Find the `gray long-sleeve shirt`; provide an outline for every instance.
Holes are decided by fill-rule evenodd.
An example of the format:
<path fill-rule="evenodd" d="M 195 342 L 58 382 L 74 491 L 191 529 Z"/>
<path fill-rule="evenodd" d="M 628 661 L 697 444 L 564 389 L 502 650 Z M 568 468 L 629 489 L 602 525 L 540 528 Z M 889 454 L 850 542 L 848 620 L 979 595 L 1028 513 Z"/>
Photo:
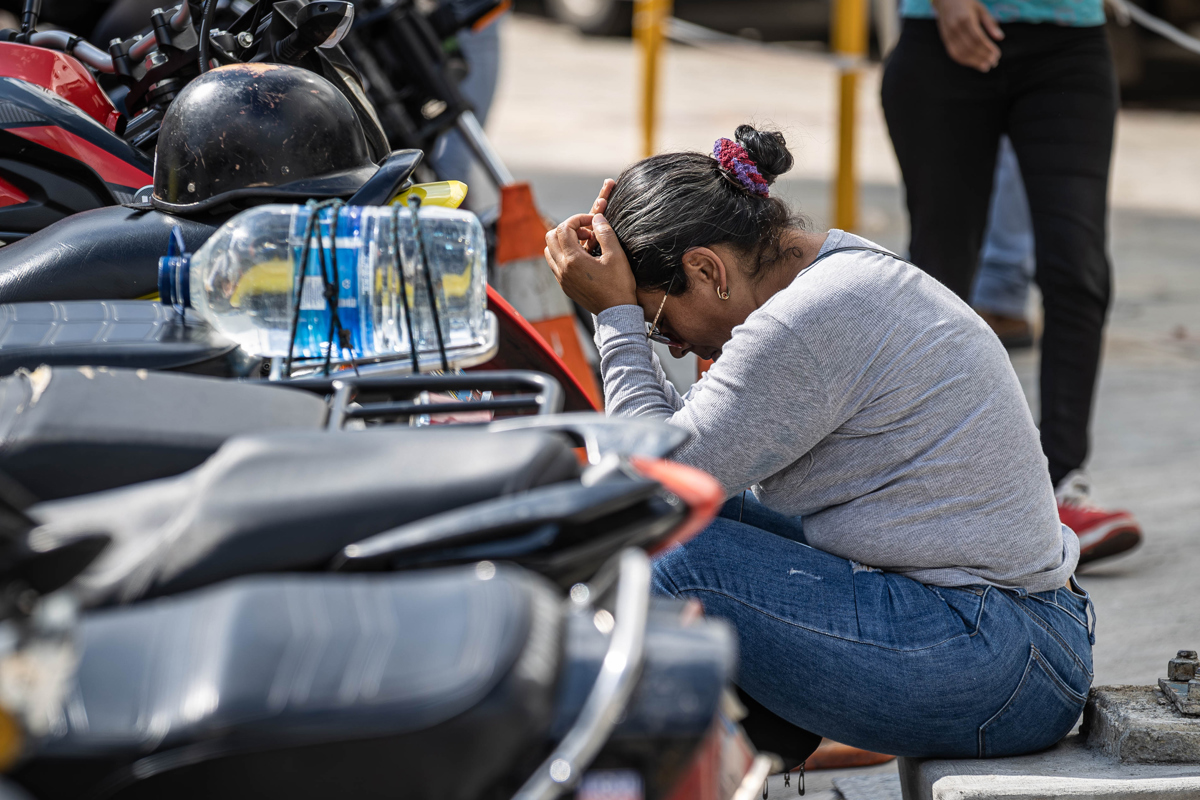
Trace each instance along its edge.
<path fill-rule="evenodd" d="M 1078 562 L 1078 538 L 1061 524 L 1038 432 L 1006 352 L 990 329 L 964 302 L 930 276 L 900 259 L 872 252 L 835 253 L 805 270 L 735 329 L 719 360 L 684 397 L 670 385 L 646 338 L 644 311 L 633 304 L 608 309 L 597 317 L 597 334 L 608 414 L 663 418 L 693 434 L 675 459 L 713 474 L 731 495 L 749 487 L 765 505 L 788 515 L 801 515 L 809 544 L 835 555 L 941 587 L 986 583 L 1038 592 L 1063 587 Z M 822 249 L 877 245 L 834 229 Z"/>

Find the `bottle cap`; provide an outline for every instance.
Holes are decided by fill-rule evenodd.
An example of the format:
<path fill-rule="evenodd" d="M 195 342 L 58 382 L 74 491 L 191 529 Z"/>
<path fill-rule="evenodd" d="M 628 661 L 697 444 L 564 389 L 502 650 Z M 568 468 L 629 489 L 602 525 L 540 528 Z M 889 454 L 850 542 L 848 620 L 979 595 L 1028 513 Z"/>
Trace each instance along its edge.
<path fill-rule="evenodd" d="M 160 300 L 164 305 L 169 305 L 182 315 L 185 309 L 191 306 L 190 297 L 190 264 L 191 254 L 187 253 L 180 228 L 177 226 L 172 229 L 167 255 L 159 259 L 158 285 Z"/>

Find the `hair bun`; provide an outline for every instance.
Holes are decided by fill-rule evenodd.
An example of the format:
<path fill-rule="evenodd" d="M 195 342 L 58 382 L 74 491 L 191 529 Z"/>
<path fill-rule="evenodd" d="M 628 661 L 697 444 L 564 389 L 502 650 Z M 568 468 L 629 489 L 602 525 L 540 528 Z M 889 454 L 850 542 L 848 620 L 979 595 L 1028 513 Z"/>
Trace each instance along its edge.
<path fill-rule="evenodd" d="M 783 134 L 777 131 L 760 131 L 747 124 L 739 125 L 735 132 L 735 140 L 743 147 L 754 162 L 759 172 L 768 184 L 773 184 L 778 176 L 790 170 L 794 163 L 794 158 L 787 148 Z"/>

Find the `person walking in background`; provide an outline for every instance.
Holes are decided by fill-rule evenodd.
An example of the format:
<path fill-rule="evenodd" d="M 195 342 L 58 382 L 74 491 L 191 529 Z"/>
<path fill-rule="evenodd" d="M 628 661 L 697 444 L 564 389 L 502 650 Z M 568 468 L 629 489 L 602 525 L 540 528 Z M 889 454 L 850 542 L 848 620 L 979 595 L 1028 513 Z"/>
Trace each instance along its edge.
<path fill-rule="evenodd" d="M 995 332 L 1003 345 L 1009 349 L 1030 348 L 1034 342 L 1033 328 L 1027 316 L 1029 292 L 1035 269 L 1034 239 L 1028 204 L 1015 153 L 1008 137 L 1004 136 L 1001 141 L 995 172 L 986 232 L 980 256 L 979 268 L 970 300 L 972 306 Z"/>
<path fill-rule="evenodd" d="M 1101 0 L 901 0 L 902 34 L 886 65 L 882 86 L 883 109 L 905 184 L 911 224 L 910 253 L 915 263 L 967 300 L 977 269 L 1001 135 L 1008 134 L 1017 157 L 1027 195 L 1035 240 L 1036 279 L 1043 295 L 1044 323 L 1040 377 L 1040 436 L 1063 521 L 1080 537 L 1082 563 L 1126 551 L 1141 542 L 1141 530 L 1130 513 L 1101 510 L 1087 503 L 1087 482 L 1080 471 L 1088 455 L 1090 422 L 1110 292 L 1110 267 L 1106 250 L 1107 189 L 1117 102 L 1115 74 L 1105 34 Z"/>

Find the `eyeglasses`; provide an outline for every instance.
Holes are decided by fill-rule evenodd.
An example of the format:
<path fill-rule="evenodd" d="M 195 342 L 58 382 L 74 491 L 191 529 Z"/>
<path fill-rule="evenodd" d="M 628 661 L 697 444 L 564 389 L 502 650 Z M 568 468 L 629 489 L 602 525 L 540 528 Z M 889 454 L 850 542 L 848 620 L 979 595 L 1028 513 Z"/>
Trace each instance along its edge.
<path fill-rule="evenodd" d="M 653 321 L 646 324 L 647 326 L 647 338 L 652 341 L 668 345 L 676 343 L 673 340 L 661 332 L 658 328 L 658 323 L 663 311 L 667 299 L 675 281 L 674 274 L 668 285 L 662 301 Z"/>

